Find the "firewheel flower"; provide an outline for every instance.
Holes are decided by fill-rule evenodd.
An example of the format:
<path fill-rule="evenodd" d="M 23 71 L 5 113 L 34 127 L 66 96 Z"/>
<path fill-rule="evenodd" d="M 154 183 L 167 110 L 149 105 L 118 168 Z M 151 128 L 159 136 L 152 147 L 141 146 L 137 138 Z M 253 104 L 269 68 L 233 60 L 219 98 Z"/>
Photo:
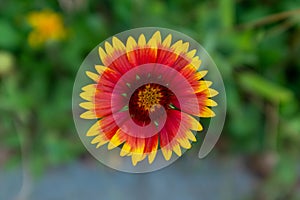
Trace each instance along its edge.
<path fill-rule="evenodd" d="M 62 18 L 59 14 L 49 10 L 45 10 L 41 11 L 36 11 L 32 12 L 27 16 L 27 20 L 28 24 L 32 27 L 32 30 L 29 35 L 28 40 L 30 46 L 35 47 L 40 46 L 49 41 L 58 41 L 63 39 L 66 37 L 66 33 L 67 31 L 63 23 L 63 19 Z"/>
<path fill-rule="evenodd" d="M 103 47 L 99 47 L 99 58 L 103 64 L 94 66 L 97 73 L 86 71 L 86 75 L 94 82 L 83 87 L 80 96 L 84 101 L 79 105 L 86 110 L 79 116 L 83 119 L 97 120 L 95 124 L 90 127 L 86 134 L 91 140 L 91 144 L 95 144 L 96 149 L 106 144 L 109 150 L 116 147 L 120 147 L 120 156 L 130 156 L 134 166 L 139 162 L 147 158 L 150 165 L 154 160 L 158 152 L 161 151 L 165 160 L 170 160 L 173 152 L 178 156 L 182 156 L 182 150 L 191 148 L 191 142 L 196 142 L 195 132 L 204 130 L 197 118 L 216 116 L 210 108 L 218 104 L 210 98 L 215 96 L 219 93 L 210 87 L 213 82 L 204 80 L 207 70 L 199 70 L 202 61 L 197 55 L 197 49 L 190 49 L 190 44 L 181 40 L 174 41 L 172 34 L 162 38 L 160 31 L 156 31 L 148 41 L 142 33 L 136 38 L 129 36 L 124 43 L 116 37 L 112 37 L 112 42 L 105 42 Z"/>

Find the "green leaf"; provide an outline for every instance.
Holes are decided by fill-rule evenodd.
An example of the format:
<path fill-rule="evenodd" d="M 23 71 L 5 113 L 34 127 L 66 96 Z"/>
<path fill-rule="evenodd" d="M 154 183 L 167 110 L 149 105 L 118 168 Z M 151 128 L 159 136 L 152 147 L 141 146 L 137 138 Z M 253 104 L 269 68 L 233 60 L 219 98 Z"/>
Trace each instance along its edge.
<path fill-rule="evenodd" d="M 276 103 L 280 103 L 278 102 L 285 103 L 290 102 L 293 98 L 293 92 L 288 89 L 281 86 L 276 83 L 270 81 L 256 74 L 249 72 L 244 72 L 246 73 L 239 74 L 239 82 L 242 88 L 251 93 L 255 95 L 257 95 L 267 100 Z"/>
<path fill-rule="evenodd" d="M 234 19 L 234 1 L 232 0 L 221 0 L 220 3 L 220 11 L 222 24 L 224 28 L 232 29 L 231 28 L 233 27 Z"/>
<path fill-rule="evenodd" d="M 10 48 L 14 48 L 19 45 L 20 39 L 20 38 L 18 33 L 11 24 L 4 20 L 0 20 L 0 47 L 7 48 L 12 49 Z"/>

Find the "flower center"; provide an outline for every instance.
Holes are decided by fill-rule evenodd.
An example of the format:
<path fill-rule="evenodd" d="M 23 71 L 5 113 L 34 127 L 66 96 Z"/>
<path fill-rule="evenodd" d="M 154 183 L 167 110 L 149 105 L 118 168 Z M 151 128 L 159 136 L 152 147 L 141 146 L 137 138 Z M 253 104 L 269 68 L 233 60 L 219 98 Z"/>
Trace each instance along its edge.
<path fill-rule="evenodd" d="M 152 116 L 156 116 L 159 117 L 160 109 L 171 109 L 170 104 L 171 104 L 171 100 L 175 98 L 174 93 L 167 88 L 159 84 L 154 83 L 150 83 L 142 86 L 137 89 L 136 90 L 132 95 L 129 102 L 129 111 L 130 115 L 133 120 L 133 121 L 142 126 L 148 125 L 151 121 L 151 120 L 149 116 L 150 113 L 155 114 Z"/>
<path fill-rule="evenodd" d="M 152 112 L 154 111 L 156 107 L 159 108 L 160 106 L 160 104 L 159 104 L 163 95 L 159 86 L 157 85 L 155 85 L 147 84 L 145 87 L 140 89 L 138 93 L 138 99 L 137 103 L 139 107 L 144 109 L 144 110 Z"/>

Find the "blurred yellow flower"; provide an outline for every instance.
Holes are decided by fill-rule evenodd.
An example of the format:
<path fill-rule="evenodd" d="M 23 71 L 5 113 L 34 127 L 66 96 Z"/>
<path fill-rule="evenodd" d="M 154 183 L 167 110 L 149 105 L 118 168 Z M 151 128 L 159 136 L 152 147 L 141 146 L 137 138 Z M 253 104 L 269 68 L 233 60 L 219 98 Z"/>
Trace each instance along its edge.
<path fill-rule="evenodd" d="M 58 41 L 64 39 L 66 36 L 66 31 L 67 33 L 65 26 L 64 27 L 62 16 L 57 13 L 54 12 L 49 10 L 44 10 L 42 11 L 35 11 L 30 13 L 27 18 L 28 23 L 32 26 L 33 30 L 31 31 L 29 35 L 28 40 L 30 46 L 35 47 L 40 46 L 49 41 Z"/>

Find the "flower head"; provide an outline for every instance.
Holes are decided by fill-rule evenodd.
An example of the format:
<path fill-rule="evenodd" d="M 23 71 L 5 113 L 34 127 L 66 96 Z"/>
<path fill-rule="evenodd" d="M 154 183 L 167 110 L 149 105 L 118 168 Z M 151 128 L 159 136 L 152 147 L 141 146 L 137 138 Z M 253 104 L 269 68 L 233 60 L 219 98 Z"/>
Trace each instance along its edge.
<path fill-rule="evenodd" d="M 204 129 L 196 117 L 212 117 L 216 114 L 209 108 L 218 104 L 210 98 L 219 93 L 210 87 L 213 83 L 203 79 L 208 71 L 200 71 L 201 60 L 196 55 L 196 50 L 189 50 L 189 43 L 181 40 L 172 42 L 171 33 L 162 40 L 161 33 L 157 30 L 148 41 L 142 33 L 137 39 L 130 37 L 126 38 L 126 45 L 116 37 L 112 37 L 112 43 L 105 42 L 104 48 L 99 47 L 99 55 L 103 65 L 95 65 L 96 73 L 88 71 L 86 73 L 95 83 L 83 86 L 81 96 L 85 101 L 79 105 L 86 110 L 80 117 L 84 119 L 96 119 L 97 121 L 87 132 L 87 136 L 93 137 L 91 143 L 96 144 L 97 148 L 108 143 L 108 149 L 121 147 L 120 156 L 131 156 L 133 166 L 147 157 L 150 164 L 154 161 L 157 153 L 160 149 L 165 159 L 169 161 L 174 151 L 178 156 L 182 155 L 182 148 L 187 149 L 191 148 L 191 141 L 196 141 L 193 131 L 200 131 Z"/>
<path fill-rule="evenodd" d="M 32 12 L 28 15 L 27 20 L 31 27 L 33 28 L 29 35 L 28 40 L 29 44 L 33 47 L 39 46 L 49 41 L 57 41 L 65 38 L 66 34 L 66 29 L 64 26 L 62 18 L 59 14 L 49 10 L 45 10 L 43 11 L 36 11 Z"/>

